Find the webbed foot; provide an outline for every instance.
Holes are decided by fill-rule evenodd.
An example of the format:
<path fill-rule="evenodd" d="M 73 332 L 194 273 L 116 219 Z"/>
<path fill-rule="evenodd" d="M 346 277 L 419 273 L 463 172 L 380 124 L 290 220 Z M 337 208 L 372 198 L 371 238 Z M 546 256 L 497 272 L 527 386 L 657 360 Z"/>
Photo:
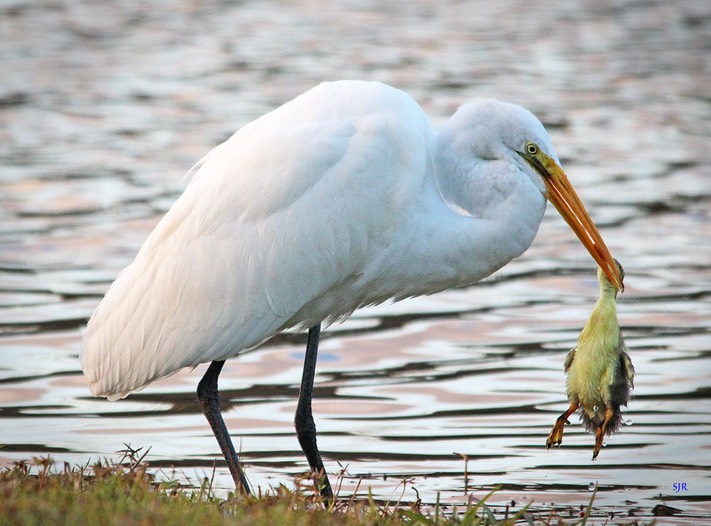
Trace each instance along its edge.
<path fill-rule="evenodd" d="M 571 402 L 569 408 L 562 414 L 558 417 L 547 439 L 546 444 L 547 449 L 551 449 L 551 446 L 561 444 L 565 425 L 570 423 L 567 418 L 578 409 L 579 405 L 577 402 Z"/>
<path fill-rule="evenodd" d="M 564 425 L 571 423 L 561 415 L 556 421 L 546 441 L 546 446 L 548 450 L 554 445 L 558 445 L 562 443 L 562 439 L 564 431 Z"/>
<path fill-rule="evenodd" d="M 613 417 L 614 415 L 614 409 L 611 407 L 607 407 L 606 410 L 604 419 L 600 426 L 596 428 L 595 433 L 595 442 L 593 452 L 592 460 L 595 461 L 603 445 L 603 442 L 607 426 Z"/>

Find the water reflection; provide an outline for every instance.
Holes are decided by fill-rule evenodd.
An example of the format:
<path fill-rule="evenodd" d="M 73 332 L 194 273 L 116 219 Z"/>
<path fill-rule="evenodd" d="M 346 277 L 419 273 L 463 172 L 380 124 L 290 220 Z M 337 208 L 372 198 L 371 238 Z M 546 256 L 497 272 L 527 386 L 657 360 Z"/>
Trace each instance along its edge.
<path fill-rule="evenodd" d="M 592 438 L 574 421 L 561 448 L 545 451 L 545 436 L 565 404 L 562 362 L 598 295 L 594 271 L 566 225 L 550 211 L 530 252 L 481 286 L 369 309 L 324 333 L 313 405 L 328 470 L 344 471 L 343 494 L 371 487 L 378 498 L 434 501 L 439 491 L 443 502 L 458 503 L 495 485 L 504 486 L 495 501 L 562 505 L 588 502 L 590 482 L 600 483 L 599 505 L 644 515 L 663 497 L 690 515 L 709 517 L 711 333 L 711 220 L 708 143 L 711 106 L 703 93 L 709 73 L 704 44 L 709 22 L 706 3 L 621 3 L 605 8 L 510 1 L 433 6 L 416 2 L 397 12 L 375 4 L 319 6 L 294 2 L 277 10 L 258 4 L 207 6 L 156 2 L 149 12 L 132 3 L 22 3 L 0 7 L 4 36 L 0 59 L 10 72 L 0 83 L 0 320 L 0 460 L 7 462 L 39 453 L 80 464 L 123 448 L 123 443 L 152 448 L 148 458 L 157 466 L 173 465 L 193 481 L 217 465 L 216 486 L 229 489 L 232 483 L 193 394 L 204 368 L 180 373 L 115 404 L 91 398 L 77 364 L 80 330 L 115 274 L 126 264 L 180 190 L 180 177 L 193 162 L 237 127 L 322 80 L 337 77 L 380 79 L 410 91 L 438 121 L 468 98 L 493 95 L 523 103 L 539 114 L 550 128 L 566 168 L 613 251 L 627 268 L 627 290 L 619 302 L 620 317 L 637 373 L 635 393 L 625 417 L 635 422 L 610 438 L 595 464 L 590 462 Z M 289 481 L 306 467 L 292 428 L 305 336 L 282 335 L 262 349 L 227 363 L 221 378 L 227 424 L 236 436 L 252 481 L 265 487 Z M 673 482 L 687 482 L 688 491 L 674 495 Z"/>

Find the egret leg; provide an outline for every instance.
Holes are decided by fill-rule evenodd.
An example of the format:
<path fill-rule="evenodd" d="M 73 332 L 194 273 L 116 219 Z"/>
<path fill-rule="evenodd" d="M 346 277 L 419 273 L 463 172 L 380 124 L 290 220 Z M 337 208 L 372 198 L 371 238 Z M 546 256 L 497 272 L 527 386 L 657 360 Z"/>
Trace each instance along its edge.
<path fill-rule="evenodd" d="M 569 408 L 561 415 L 557 419 L 555 424 L 546 441 L 546 446 L 549 450 L 552 445 L 557 445 L 561 444 L 565 425 L 569 424 L 568 417 L 576 411 L 579 406 L 579 402 L 571 402 Z"/>
<path fill-rule="evenodd" d="M 218 378 L 225 361 L 213 361 L 198 385 L 197 395 L 204 414 L 211 427 L 224 456 L 238 492 L 250 493 L 249 485 L 240 465 L 239 459 L 224 422 L 220 409 L 218 389 Z"/>
<path fill-rule="evenodd" d="M 320 455 L 317 445 L 315 424 L 312 413 L 312 398 L 320 330 L 320 324 L 309 329 L 307 345 L 299 397 L 294 422 L 298 440 L 312 470 L 317 475 L 317 486 L 322 496 L 328 501 L 333 500 L 333 492 Z"/>

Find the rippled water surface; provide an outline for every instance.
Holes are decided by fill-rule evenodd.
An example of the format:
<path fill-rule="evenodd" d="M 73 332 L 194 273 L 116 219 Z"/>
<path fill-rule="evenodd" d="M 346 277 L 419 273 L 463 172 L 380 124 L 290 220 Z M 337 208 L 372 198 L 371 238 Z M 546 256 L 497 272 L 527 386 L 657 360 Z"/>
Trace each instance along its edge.
<path fill-rule="evenodd" d="M 0 171 L 0 460 L 5 463 L 41 454 L 78 464 L 114 454 L 126 444 L 150 449 L 148 459 L 157 466 L 174 466 L 195 482 L 217 462 L 216 486 L 228 490 L 232 483 L 193 393 L 205 366 L 157 383 L 115 404 L 90 397 L 77 360 L 81 329 L 118 270 L 124 267 L 181 190 L 183 173 L 208 150 L 242 125 L 323 80 L 345 77 L 383 80 L 409 92 L 440 122 L 462 102 L 490 95 L 524 104 L 541 117 L 551 132 L 565 168 L 628 276 L 618 311 L 638 376 L 623 429 L 608 440 L 596 463 L 590 462 L 593 440 L 574 419 L 561 449 L 545 450 L 548 429 L 566 406 L 562 363 L 598 295 L 592 261 L 554 210 L 548 212 L 532 249 L 479 286 L 365 310 L 324 332 L 313 406 L 328 471 L 345 471 L 342 494 L 371 489 L 378 498 L 460 503 L 502 485 L 492 502 L 576 507 L 590 499 L 590 483 L 601 486 L 597 502 L 604 512 L 645 517 L 662 501 L 683 511 L 660 522 L 697 524 L 711 518 L 711 274 L 711 98 L 711 11 L 707 1 L 576 3 L 506 1 L 439 4 L 429 2 L 243 3 L 155 2 L 15 2 L 1 5 Z M 289 485 L 306 467 L 292 428 L 305 337 L 295 333 L 227 363 L 221 378 L 226 418 L 255 486 Z"/>

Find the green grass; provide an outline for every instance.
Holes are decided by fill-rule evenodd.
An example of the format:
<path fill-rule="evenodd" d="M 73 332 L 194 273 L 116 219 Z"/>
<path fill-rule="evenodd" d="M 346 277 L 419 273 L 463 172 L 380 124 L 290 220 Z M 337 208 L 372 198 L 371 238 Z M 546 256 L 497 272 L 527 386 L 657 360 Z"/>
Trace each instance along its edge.
<path fill-rule="evenodd" d="M 135 450 L 129 448 L 118 462 L 104 461 L 85 467 L 58 466 L 49 458 L 38 458 L 18 463 L 0 472 L 0 525 L 26 526 L 54 524 L 123 526 L 142 525 L 230 525 L 263 526 L 283 525 L 298 526 L 324 525 L 361 526 L 379 525 L 386 526 L 470 526 L 523 524 L 572 525 L 585 525 L 592 508 L 594 493 L 583 518 L 576 521 L 565 521 L 549 511 L 542 516 L 523 509 L 513 516 L 498 521 L 484 499 L 460 509 L 448 509 L 446 514 L 438 504 L 423 510 L 418 504 L 377 503 L 371 498 L 362 500 L 340 499 L 329 506 L 325 505 L 309 483 L 297 484 L 297 491 L 283 487 L 255 496 L 230 495 L 225 499 L 214 497 L 209 479 L 204 479 L 200 488 L 186 488 L 176 481 L 160 482 L 148 471 L 147 465 Z"/>

